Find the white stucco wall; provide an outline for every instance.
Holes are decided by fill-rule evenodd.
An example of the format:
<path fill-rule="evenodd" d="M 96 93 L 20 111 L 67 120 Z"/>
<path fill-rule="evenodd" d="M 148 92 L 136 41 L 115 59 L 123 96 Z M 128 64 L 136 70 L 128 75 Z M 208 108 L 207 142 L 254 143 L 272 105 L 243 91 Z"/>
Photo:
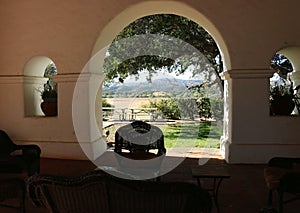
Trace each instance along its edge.
<path fill-rule="evenodd" d="M 73 125 L 72 110 L 72 100 L 74 88 L 78 75 L 93 54 L 109 43 L 118 32 L 131 21 L 142 16 L 157 13 L 173 13 L 185 16 L 204 26 L 213 36 L 216 40 L 223 53 L 227 71 L 225 75 L 228 95 L 226 110 L 226 126 L 223 139 L 226 143 L 227 161 L 234 163 L 265 162 L 273 155 L 297 155 L 300 151 L 300 130 L 299 126 L 300 117 L 270 117 L 268 109 L 268 78 L 271 74 L 269 70 L 270 59 L 278 50 L 291 46 L 300 47 L 300 27 L 297 22 L 300 17 L 298 10 L 300 3 L 296 0 L 290 0 L 283 4 L 280 0 L 270 1 L 250 0 L 246 2 L 238 0 L 221 1 L 217 0 L 152 1 L 126 0 L 121 1 L 113 0 L 90 1 L 70 0 L 59 1 L 55 0 L 44 1 L 36 0 L 21 1 L 15 0 L 8 1 L 0 0 L 0 103 L 0 128 L 5 130 L 19 143 L 35 143 L 40 145 L 45 157 L 86 158 L 78 144 Z M 45 56 L 54 61 L 59 71 L 57 78 L 59 85 L 59 113 L 57 117 L 24 117 L 23 85 L 24 81 L 24 68 L 27 62 L 34 56 Z"/>

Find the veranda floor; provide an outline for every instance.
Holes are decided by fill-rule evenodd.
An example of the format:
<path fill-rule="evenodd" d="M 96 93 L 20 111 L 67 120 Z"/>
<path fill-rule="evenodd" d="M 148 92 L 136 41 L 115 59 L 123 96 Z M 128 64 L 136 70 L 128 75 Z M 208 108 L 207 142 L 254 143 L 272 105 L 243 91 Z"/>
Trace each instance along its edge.
<path fill-rule="evenodd" d="M 267 188 L 266 188 L 263 176 L 263 169 L 265 165 L 228 164 L 231 174 L 231 178 L 223 181 L 220 188 L 219 201 L 220 211 L 223 213 L 258 213 L 261 207 L 266 206 L 267 198 Z M 43 158 L 41 161 L 41 173 L 61 175 L 79 175 L 87 171 L 95 169 L 95 165 L 89 161 L 69 160 L 55 159 Z M 187 157 L 179 166 L 169 173 L 162 176 L 161 181 L 184 181 L 196 183 L 196 181 L 191 175 L 190 166 L 198 164 L 199 159 L 195 153 Z M 28 213 L 46 213 L 50 211 L 43 208 L 38 208 L 34 206 L 27 196 L 26 201 L 26 208 Z M 285 205 L 284 209 L 286 213 L 296 213 L 300 212 L 300 201 Z M 208 163 L 224 163 L 223 159 L 219 159 L 220 156 L 216 155 L 215 157 L 210 159 Z M 1 207 L 0 208 L 0 212 L 7 213 L 13 213 L 18 212 L 17 210 Z M 215 213 L 217 209 L 213 208 L 213 213 Z"/>

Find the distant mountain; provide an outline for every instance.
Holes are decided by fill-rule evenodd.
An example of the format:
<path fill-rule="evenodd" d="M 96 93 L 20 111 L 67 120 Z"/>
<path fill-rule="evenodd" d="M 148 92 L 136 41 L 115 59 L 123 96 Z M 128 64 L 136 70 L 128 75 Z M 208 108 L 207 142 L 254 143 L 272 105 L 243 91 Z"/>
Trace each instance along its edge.
<path fill-rule="evenodd" d="M 108 87 L 103 86 L 102 90 L 103 94 L 108 94 L 122 96 L 130 94 L 136 96 L 142 94 L 148 94 L 148 95 L 156 93 L 164 94 L 173 95 L 179 94 L 184 92 L 187 91 L 187 86 L 196 85 L 201 83 L 201 81 L 199 80 L 188 80 L 178 79 L 172 78 L 174 79 L 166 78 L 162 78 L 160 79 L 156 79 L 151 82 L 152 83 L 148 82 L 142 81 L 144 82 L 133 81 L 125 83 L 120 85 L 116 84 L 111 85 Z"/>

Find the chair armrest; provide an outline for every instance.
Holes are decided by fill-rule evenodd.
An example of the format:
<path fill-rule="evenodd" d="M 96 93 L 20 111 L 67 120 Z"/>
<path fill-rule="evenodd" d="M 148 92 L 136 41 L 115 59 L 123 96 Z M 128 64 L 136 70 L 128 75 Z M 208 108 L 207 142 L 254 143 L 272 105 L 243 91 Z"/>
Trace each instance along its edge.
<path fill-rule="evenodd" d="M 35 157 L 39 158 L 40 156 L 41 150 L 39 146 L 32 144 L 28 144 L 30 145 L 18 145 L 15 147 L 19 150 L 22 150 L 22 154 L 25 156 Z"/>
<path fill-rule="evenodd" d="M 268 162 L 268 166 L 272 167 L 276 167 L 289 169 L 293 168 L 296 164 L 299 164 L 300 166 L 300 158 L 284 157 L 275 157 L 273 158 Z"/>
<path fill-rule="evenodd" d="M 298 173 L 288 173 L 283 175 L 280 179 L 280 189 L 283 191 L 291 193 L 299 193 L 300 191 L 300 172 Z"/>

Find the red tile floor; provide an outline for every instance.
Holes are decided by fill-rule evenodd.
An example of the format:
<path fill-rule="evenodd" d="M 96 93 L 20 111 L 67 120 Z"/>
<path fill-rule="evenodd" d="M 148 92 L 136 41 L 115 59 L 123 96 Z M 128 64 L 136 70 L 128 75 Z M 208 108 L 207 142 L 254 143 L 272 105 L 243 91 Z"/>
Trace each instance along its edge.
<path fill-rule="evenodd" d="M 221 185 L 219 195 L 219 205 L 221 213 L 258 213 L 260 209 L 266 205 L 268 192 L 264 182 L 263 171 L 265 165 L 260 165 L 230 164 L 229 167 L 231 175 L 231 179 L 224 179 Z M 68 160 L 51 159 L 43 158 L 41 161 L 41 173 L 61 175 L 79 175 L 87 171 L 94 169 L 95 165 L 88 161 Z M 190 166 L 198 164 L 198 158 L 192 157 L 188 157 L 176 168 L 170 172 L 162 176 L 161 181 L 183 181 L 192 182 L 196 184 L 196 180 L 191 175 Z M 26 201 L 26 209 L 28 213 L 45 213 L 49 212 L 48 209 L 35 207 L 27 196 Z M 284 208 L 284 212 L 289 213 L 300 213 L 300 201 L 288 204 Z M 3 207 L 0 207 L 0 213 L 14 213 L 20 211 Z M 207 163 L 226 163 L 221 159 L 213 158 Z M 212 212 L 216 213 L 216 209 L 214 206 Z"/>

